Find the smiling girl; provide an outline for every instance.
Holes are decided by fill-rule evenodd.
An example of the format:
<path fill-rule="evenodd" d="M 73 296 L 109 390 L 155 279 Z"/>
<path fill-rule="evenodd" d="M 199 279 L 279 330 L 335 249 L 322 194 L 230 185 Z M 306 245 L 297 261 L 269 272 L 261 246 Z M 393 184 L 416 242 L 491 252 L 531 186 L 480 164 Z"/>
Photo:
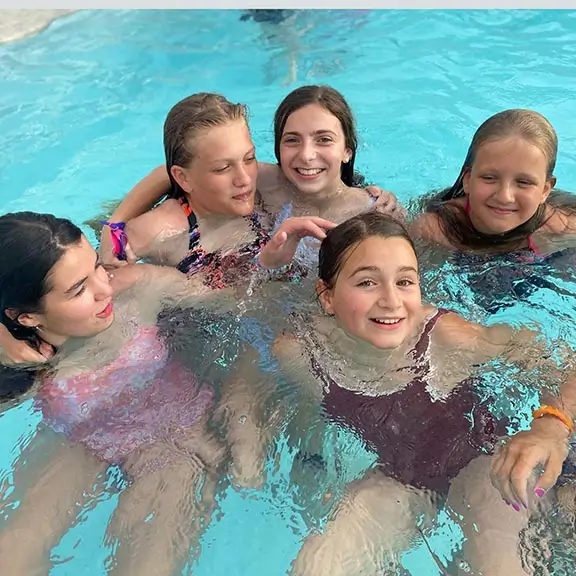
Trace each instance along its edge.
<path fill-rule="evenodd" d="M 329 232 L 320 249 L 317 293 L 325 315 L 299 318 L 294 333 L 281 336 L 274 347 L 285 374 L 315 398 L 329 418 L 355 431 L 378 456 L 378 465 L 363 478 L 353 483 L 323 533 L 308 537 L 295 563 L 294 572 L 299 575 L 380 574 L 386 550 L 401 551 L 417 531 L 418 517 L 429 514 L 432 502 L 445 503 L 460 517 L 465 536 L 464 553 L 472 568 L 484 574 L 524 574 L 517 550 L 518 534 L 528 518 L 525 512 L 507 506 L 490 484 L 489 456 L 504 426 L 493 418 L 472 377 L 476 365 L 501 356 L 513 358 L 536 349 L 532 331 L 515 331 L 506 325 L 483 326 L 469 322 L 455 313 L 422 303 L 418 275 L 419 268 L 414 246 L 403 225 L 388 216 L 372 212 L 351 218 Z"/>
<path fill-rule="evenodd" d="M 576 231 L 576 196 L 554 189 L 556 182 L 554 171 L 557 157 L 558 139 L 552 125 L 540 114 L 532 110 L 512 109 L 498 113 L 487 119 L 476 131 L 459 175 L 453 186 L 423 200 L 425 213 L 417 218 L 412 229 L 413 233 L 455 250 L 497 253 L 524 250 L 537 254 L 548 252 L 562 244 L 573 245 L 575 241 L 567 237 Z"/>

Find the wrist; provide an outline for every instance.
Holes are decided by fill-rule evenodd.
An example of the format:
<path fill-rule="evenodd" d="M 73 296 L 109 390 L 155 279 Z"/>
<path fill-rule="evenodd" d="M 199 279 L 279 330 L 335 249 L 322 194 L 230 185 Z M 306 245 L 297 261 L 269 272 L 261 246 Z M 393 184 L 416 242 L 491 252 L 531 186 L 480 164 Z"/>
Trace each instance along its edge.
<path fill-rule="evenodd" d="M 559 436 L 563 438 L 567 439 L 571 436 L 572 432 L 566 424 L 554 416 L 547 414 L 533 420 L 530 426 L 531 430 L 543 432 L 547 435 Z"/>

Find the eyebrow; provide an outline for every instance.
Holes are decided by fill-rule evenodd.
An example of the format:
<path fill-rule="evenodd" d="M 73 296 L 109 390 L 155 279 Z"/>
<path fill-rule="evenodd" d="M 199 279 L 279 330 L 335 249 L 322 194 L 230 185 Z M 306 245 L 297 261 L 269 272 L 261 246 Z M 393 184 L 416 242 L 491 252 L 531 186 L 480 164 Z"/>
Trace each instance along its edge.
<path fill-rule="evenodd" d="M 214 164 L 212 165 L 218 164 L 224 162 L 230 163 L 234 162 L 237 158 L 220 158 L 210 162 L 210 164 Z M 250 154 L 255 154 L 255 150 L 256 152 L 255 146 L 241 156 L 244 158 L 246 156 Z"/>
<path fill-rule="evenodd" d="M 322 130 L 317 130 L 313 132 L 312 131 L 312 135 L 316 135 L 331 134 L 337 137 L 337 133 L 331 130 L 327 129 L 320 129 Z M 286 132 L 283 134 L 283 138 L 284 137 L 288 135 L 295 135 L 299 137 L 300 133 L 295 131 L 289 131 L 291 132 Z"/>
<path fill-rule="evenodd" d="M 65 291 L 65 294 L 68 295 L 76 291 L 81 285 L 85 283 L 88 278 L 88 275 L 77 282 Z M 100 258 L 97 254 L 95 263 L 94 268 L 95 269 L 97 268 L 100 262 Z"/>
<path fill-rule="evenodd" d="M 354 270 L 349 276 L 349 278 L 361 272 L 369 271 L 370 272 L 380 272 L 380 268 L 376 266 L 361 266 Z M 398 268 L 397 273 L 402 272 L 411 272 L 418 273 L 416 269 L 411 266 L 405 266 Z"/>

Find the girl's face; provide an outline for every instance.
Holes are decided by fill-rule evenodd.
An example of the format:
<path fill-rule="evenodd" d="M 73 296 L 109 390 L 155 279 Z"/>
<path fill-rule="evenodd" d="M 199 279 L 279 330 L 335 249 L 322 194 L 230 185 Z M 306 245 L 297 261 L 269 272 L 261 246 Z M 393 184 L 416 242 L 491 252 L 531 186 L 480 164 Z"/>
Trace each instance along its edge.
<path fill-rule="evenodd" d="M 200 215 L 209 215 L 214 214 L 234 216 L 248 216 L 253 212 L 258 168 L 255 153 L 255 148 L 246 122 L 242 119 L 206 129 L 199 133 L 191 144 L 195 154 L 189 167 L 172 166 L 171 171 L 173 176 L 184 191 L 189 194 L 194 210 Z"/>
<path fill-rule="evenodd" d="M 350 160 L 353 151 L 346 147 L 344 133 L 339 119 L 332 114 L 319 104 L 311 104 L 301 108 L 290 115 L 287 120 L 281 137 L 280 148 L 280 161 L 283 172 L 288 180 L 300 191 L 307 194 L 316 194 L 335 187 L 341 182 L 341 164 Z"/>
<path fill-rule="evenodd" d="M 317 288 L 322 306 L 328 314 L 334 315 L 346 332 L 355 337 L 370 343 L 378 349 L 392 349 L 400 346 L 413 336 L 420 323 L 422 306 L 418 274 L 418 264 L 416 256 L 410 244 L 404 238 L 375 236 L 364 240 L 348 249 L 347 253 L 343 256 L 343 264 L 332 288 L 327 288 L 320 279 Z"/>
<path fill-rule="evenodd" d="M 535 214 L 539 206 L 545 202 L 555 183 L 555 179 L 547 176 L 547 158 L 541 149 L 520 137 L 509 138 L 485 142 L 478 149 L 471 170 L 464 175 L 463 182 L 464 190 L 469 199 L 471 220 L 477 230 L 489 234 L 505 233 L 525 223 Z"/>
<path fill-rule="evenodd" d="M 79 244 L 69 246 L 58 262 L 54 265 L 47 278 L 50 289 L 43 299 L 43 313 L 20 314 L 18 321 L 27 327 L 38 327 L 41 338 L 56 346 L 63 344 L 70 337 L 88 337 L 98 334 L 110 326 L 114 319 L 112 300 L 113 291 L 106 272 L 100 263 L 96 252 L 83 235 Z"/>

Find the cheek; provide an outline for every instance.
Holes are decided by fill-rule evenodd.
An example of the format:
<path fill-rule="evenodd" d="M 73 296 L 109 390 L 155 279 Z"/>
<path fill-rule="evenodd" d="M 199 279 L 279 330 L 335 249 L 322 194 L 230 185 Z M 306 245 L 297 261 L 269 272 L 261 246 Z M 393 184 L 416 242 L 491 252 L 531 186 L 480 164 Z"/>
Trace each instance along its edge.
<path fill-rule="evenodd" d="M 372 304 L 371 300 L 365 295 L 353 290 L 343 291 L 334 301 L 334 307 L 337 315 L 343 319 L 345 319 L 352 323 L 360 317 L 364 316 L 367 310 L 369 310 Z"/>
<path fill-rule="evenodd" d="M 288 164 L 295 155 L 297 150 L 295 147 L 289 147 L 281 145 L 279 150 L 280 154 L 280 165 L 284 165 Z"/>
<path fill-rule="evenodd" d="M 46 317 L 47 323 L 55 329 L 62 328 L 69 328 L 71 333 L 73 333 L 84 324 L 93 319 L 96 310 L 93 298 L 85 297 L 81 297 L 68 302 L 52 309 L 50 315 Z"/>

